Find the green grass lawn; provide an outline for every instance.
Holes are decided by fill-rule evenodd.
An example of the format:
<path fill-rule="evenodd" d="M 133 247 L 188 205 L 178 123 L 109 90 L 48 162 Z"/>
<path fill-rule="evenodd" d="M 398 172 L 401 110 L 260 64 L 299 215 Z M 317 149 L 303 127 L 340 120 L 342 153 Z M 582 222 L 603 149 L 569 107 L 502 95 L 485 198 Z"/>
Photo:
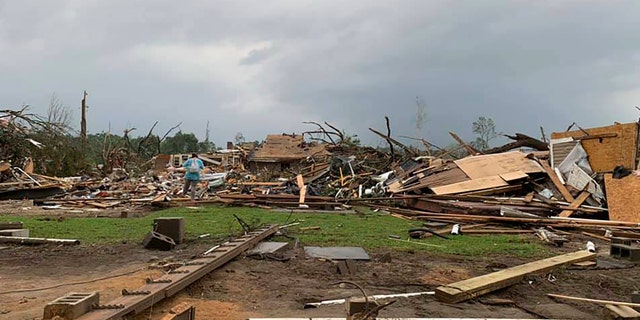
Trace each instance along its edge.
<path fill-rule="evenodd" d="M 252 226 L 300 222 L 300 224 L 289 228 L 287 234 L 298 239 L 302 245 L 335 246 L 361 246 L 365 248 L 393 248 L 408 251 L 427 251 L 437 253 L 472 255 L 503 254 L 536 257 L 548 255 L 549 250 L 532 238 L 510 235 L 456 236 L 449 240 L 433 237 L 421 240 L 410 240 L 422 243 L 443 246 L 435 247 L 389 239 L 389 235 L 398 235 L 404 240 L 408 239 L 407 229 L 421 226 L 420 222 L 407 221 L 384 214 L 379 214 L 363 209 L 368 214 L 312 213 L 296 213 L 292 214 L 245 207 L 206 207 L 197 209 L 181 208 L 173 208 L 155 212 L 143 218 L 68 218 L 61 221 L 39 217 L 24 217 L 0 215 L 0 222 L 15 221 L 22 221 L 33 237 L 78 239 L 85 244 L 103 244 L 123 242 L 140 242 L 147 232 L 152 231 L 153 219 L 159 217 L 184 217 L 186 221 L 186 239 L 194 239 L 199 235 L 208 233 L 215 239 L 239 235 L 242 229 L 233 216 L 235 214 Z M 320 230 L 299 231 L 299 227 L 320 226 Z M 280 240 L 287 240 L 283 236 Z"/>

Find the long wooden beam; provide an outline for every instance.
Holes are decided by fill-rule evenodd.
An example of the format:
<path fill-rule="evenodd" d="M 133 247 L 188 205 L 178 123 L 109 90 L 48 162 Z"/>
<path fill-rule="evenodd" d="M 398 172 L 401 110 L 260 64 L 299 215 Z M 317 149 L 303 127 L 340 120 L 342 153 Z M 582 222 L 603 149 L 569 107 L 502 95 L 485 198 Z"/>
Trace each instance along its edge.
<path fill-rule="evenodd" d="M 83 315 L 75 320 L 113 320 L 120 319 L 126 316 L 137 314 L 166 298 L 175 294 L 194 282 L 233 259 L 262 240 L 277 232 L 279 228 L 277 225 L 272 225 L 247 234 L 241 237 L 223 244 L 208 254 L 193 259 L 184 265 L 134 290 L 138 292 L 148 292 L 148 294 L 134 295 L 125 295 L 110 301 L 108 305 L 122 307 L 113 309 L 101 309 L 93 310 Z"/>
<path fill-rule="evenodd" d="M 591 195 L 587 190 L 581 192 L 579 196 L 570 204 L 570 208 L 573 209 L 578 209 L 587 198 Z M 575 211 L 573 210 L 564 210 L 558 215 L 561 217 L 568 217 L 572 215 Z"/>
<path fill-rule="evenodd" d="M 587 260 L 595 258 L 596 254 L 584 250 L 540 260 L 481 276 L 461 281 L 436 288 L 435 293 L 436 299 L 449 303 L 456 303 L 470 299 L 514 284 L 518 282 L 525 276 L 532 273 L 542 272 L 564 265 Z"/>

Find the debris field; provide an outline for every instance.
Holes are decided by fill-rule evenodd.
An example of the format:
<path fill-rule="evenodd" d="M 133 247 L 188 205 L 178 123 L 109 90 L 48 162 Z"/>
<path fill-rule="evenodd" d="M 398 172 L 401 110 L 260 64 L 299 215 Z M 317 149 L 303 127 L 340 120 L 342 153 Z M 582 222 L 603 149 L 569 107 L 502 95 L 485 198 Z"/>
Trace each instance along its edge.
<path fill-rule="evenodd" d="M 107 172 L 84 172 L 75 176 L 59 177 L 40 173 L 34 158 L 0 162 L 0 261 L 0 319 L 292 319 L 328 318 L 355 319 L 419 318 L 524 319 L 640 319 L 640 279 L 636 265 L 640 260 L 640 219 L 639 123 L 630 123 L 591 128 L 571 128 L 539 139 L 520 133 L 505 136 L 512 141 L 502 146 L 480 150 L 451 133 L 458 146 L 447 151 L 419 138 L 424 148 L 407 145 L 392 137 L 387 120 L 387 134 L 369 129 L 389 144 L 384 149 L 360 146 L 329 123 L 310 123 L 315 129 L 301 134 L 269 134 L 261 144 L 227 144 L 227 148 L 197 155 L 207 167 L 201 172 L 195 201 L 182 193 L 187 154 L 158 154 L 134 166 L 113 167 Z M 136 219 L 164 209 L 223 206 L 241 227 L 242 232 L 224 239 L 208 234 L 198 235 L 209 242 L 185 237 L 190 227 L 185 217 L 158 217 L 139 243 L 85 244 L 82 239 L 65 239 L 53 234 L 31 236 L 28 225 L 10 217 Z M 379 234 L 381 238 L 404 243 L 406 250 L 361 246 L 323 246 L 297 241 L 296 232 L 316 232 L 321 236 L 325 230 L 293 219 L 285 223 L 256 225 L 233 213 L 237 206 L 284 212 L 295 218 L 297 213 L 364 215 L 363 209 L 414 224 L 402 234 Z M 509 253 L 469 256 L 446 253 L 447 240 L 513 234 L 524 242 L 542 244 L 547 253 L 524 258 Z M 3 135 L 23 135 L 22 127 L 13 125 L 24 114 L 4 113 Z M 428 247 L 439 246 L 444 251 L 430 252 Z M 443 240 L 436 245 L 428 240 L 437 238 Z"/>

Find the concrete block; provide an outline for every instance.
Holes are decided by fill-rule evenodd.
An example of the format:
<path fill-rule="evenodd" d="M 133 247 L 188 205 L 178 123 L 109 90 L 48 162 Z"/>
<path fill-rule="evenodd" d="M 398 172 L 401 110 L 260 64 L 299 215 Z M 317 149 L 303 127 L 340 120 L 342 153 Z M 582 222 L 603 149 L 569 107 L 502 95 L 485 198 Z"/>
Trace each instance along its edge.
<path fill-rule="evenodd" d="M 6 229 L 4 230 L 0 230 L 0 236 L 4 236 L 21 237 L 29 237 L 29 229 Z"/>
<path fill-rule="evenodd" d="M 368 310 L 366 300 L 362 297 L 354 297 L 352 298 L 347 298 L 345 302 L 345 306 L 348 318 L 346 319 L 355 319 L 357 315 L 361 316 L 365 314 L 369 309 L 369 311 L 378 306 L 378 303 L 374 300 L 369 299 L 368 304 Z M 377 315 L 373 315 L 374 317 Z"/>
<path fill-rule="evenodd" d="M 55 319 L 60 320 L 73 320 L 92 310 L 92 304 L 99 304 L 99 292 L 91 292 L 89 293 L 70 293 L 49 303 L 45 306 L 43 320 L 51 320 Z"/>
<path fill-rule="evenodd" d="M 143 243 L 144 247 L 148 249 L 155 249 L 167 251 L 173 249 L 175 242 L 169 237 L 153 231 L 151 231 L 144 237 Z"/>
<path fill-rule="evenodd" d="M 631 246 L 620 244 L 611 244 L 610 251 L 610 255 L 614 257 L 628 260 L 633 261 L 640 261 L 640 247 Z"/>
<path fill-rule="evenodd" d="M 631 301 L 634 303 L 640 303 L 640 291 L 633 291 L 631 295 Z"/>
<path fill-rule="evenodd" d="M 637 239 L 622 237 L 611 237 L 611 244 L 621 244 L 629 246 L 631 246 L 633 242 L 635 242 Z"/>
<path fill-rule="evenodd" d="M 174 307 L 170 310 L 169 314 L 165 315 L 161 320 L 196 320 L 195 314 L 196 308 L 188 303 L 187 302 L 183 302 Z"/>
<path fill-rule="evenodd" d="M 177 244 L 181 244 L 184 240 L 185 230 L 185 219 L 182 217 L 163 217 L 154 219 L 154 231 L 169 237 Z"/>

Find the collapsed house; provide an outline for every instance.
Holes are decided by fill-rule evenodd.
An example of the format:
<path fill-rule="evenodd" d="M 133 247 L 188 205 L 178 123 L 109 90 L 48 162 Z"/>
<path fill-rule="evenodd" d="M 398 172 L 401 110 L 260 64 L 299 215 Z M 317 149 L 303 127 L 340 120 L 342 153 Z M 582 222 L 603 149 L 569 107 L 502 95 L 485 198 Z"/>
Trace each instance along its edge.
<path fill-rule="evenodd" d="M 262 145 L 249 154 L 247 160 L 249 170 L 253 172 L 266 172 L 277 173 L 289 171 L 298 172 L 301 168 L 303 159 L 305 162 L 312 163 L 315 159 L 319 159 L 329 155 L 325 145 L 313 142 L 306 142 L 302 135 L 290 134 L 283 134 L 279 135 L 275 134 L 269 134 Z"/>

